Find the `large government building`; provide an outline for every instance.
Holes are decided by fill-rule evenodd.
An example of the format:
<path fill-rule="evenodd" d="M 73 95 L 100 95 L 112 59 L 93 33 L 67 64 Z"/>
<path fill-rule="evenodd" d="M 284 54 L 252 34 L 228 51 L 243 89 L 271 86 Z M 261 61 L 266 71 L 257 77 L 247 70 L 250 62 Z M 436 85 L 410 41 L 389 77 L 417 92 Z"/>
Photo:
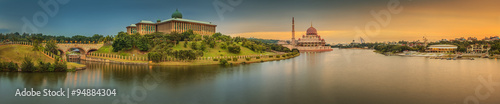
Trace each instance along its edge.
<path fill-rule="evenodd" d="M 170 19 L 164 20 L 158 20 L 155 22 L 145 20 L 141 20 L 140 22 L 126 27 L 127 31 L 127 33 L 131 34 L 138 33 L 142 35 L 157 32 L 169 33 L 174 31 L 179 32 L 183 32 L 189 30 L 193 30 L 194 34 L 207 35 L 211 35 L 215 33 L 217 24 L 216 26 L 210 22 L 198 21 L 194 20 L 184 19 L 183 20 L 182 15 L 177 9 L 172 15 Z"/>

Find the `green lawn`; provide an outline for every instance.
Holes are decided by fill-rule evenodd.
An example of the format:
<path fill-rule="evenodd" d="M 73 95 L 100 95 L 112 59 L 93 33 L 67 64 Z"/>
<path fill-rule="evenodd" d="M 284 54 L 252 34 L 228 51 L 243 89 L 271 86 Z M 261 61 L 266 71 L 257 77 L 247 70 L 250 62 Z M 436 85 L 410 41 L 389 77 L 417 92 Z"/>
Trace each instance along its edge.
<path fill-rule="evenodd" d="M 250 55 L 260 55 L 260 54 L 264 55 L 268 55 L 275 54 L 271 52 L 259 53 L 255 52 L 245 47 L 241 46 L 241 43 L 236 44 L 241 47 L 241 50 L 239 54 L 230 53 L 227 49 L 222 49 L 218 46 L 222 43 L 218 42 L 216 47 L 214 48 L 209 48 L 208 44 L 207 46 L 207 50 L 204 52 L 204 56 L 202 57 L 207 57 L 226 56 L 231 56 Z M 147 57 L 147 52 L 142 52 L 135 49 L 128 51 L 126 51 L 112 52 L 113 47 L 110 45 L 106 45 L 94 52 L 97 53 L 104 53 L 117 55 L 126 56 L 130 56 L 134 54 L 135 54 L 135 56 Z M 191 43 L 193 42 L 188 42 L 188 43 L 187 47 L 184 47 L 184 41 L 182 41 L 171 49 L 176 50 L 192 50 L 191 47 Z M 201 41 L 197 41 L 199 45 L 200 43 L 201 45 Z"/>
<path fill-rule="evenodd" d="M 264 55 L 268 55 L 275 54 L 271 52 L 259 53 L 255 52 L 245 47 L 241 46 L 241 43 L 236 44 L 241 47 L 241 50 L 239 54 L 230 53 L 227 49 L 221 49 L 220 47 L 221 43 L 219 41 L 216 46 L 217 47 L 211 48 L 207 45 L 207 49 L 204 53 L 204 57 L 208 57 L 225 56 L 232 56 L 249 55 L 260 55 L 260 54 Z M 191 50 L 191 42 L 188 43 L 187 48 L 184 47 L 184 41 L 180 41 L 178 45 L 173 47 L 174 50 Z M 198 44 L 201 44 L 201 41 L 198 41 Z"/>
<path fill-rule="evenodd" d="M 103 46 L 96 51 L 94 52 L 97 53 L 102 53 L 111 54 L 125 56 L 135 56 L 133 55 L 140 57 L 147 57 L 147 53 L 145 52 L 137 51 L 139 50 L 135 49 L 128 51 L 123 51 L 113 52 L 113 47 L 110 45 L 107 45 Z"/>
<path fill-rule="evenodd" d="M 32 60 L 37 66 L 40 61 L 46 62 L 50 62 L 52 63 L 55 61 L 54 60 L 46 56 L 40 52 L 38 51 L 32 51 L 33 47 L 32 46 L 14 45 L 1 45 L 0 48 L 0 60 L 2 60 L 4 62 L 11 62 L 11 61 L 18 64 L 19 65 L 21 65 L 24 60 L 24 57 L 27 56 L 32 59 Z M 81 67 L 85 66 L 85 65 L 67 62 L 68 68 L 77 67 Z"/>

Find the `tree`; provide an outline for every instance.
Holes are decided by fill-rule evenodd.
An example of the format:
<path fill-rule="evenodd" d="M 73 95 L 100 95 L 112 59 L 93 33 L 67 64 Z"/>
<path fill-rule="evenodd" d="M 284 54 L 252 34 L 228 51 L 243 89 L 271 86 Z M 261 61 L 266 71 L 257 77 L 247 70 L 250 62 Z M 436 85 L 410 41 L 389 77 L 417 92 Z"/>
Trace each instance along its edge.
<path fill-rule="evenodd" d="M 181 34 L 182 35 L 181 40 L 194 40 L 194 35 L 195 35 L 193 31 L 193 30 L 190 29 L 186 31 Z"/>
<path fill-rule="evenodd" d="M 237 53 L 235 54 L 240 53 L 240 49 L 241 50 L 240 46 L 234 45 L 232 45 L 228 47 L 228 51 L 232 53 Z"/>
<path fill-rule="evenodd" d="M 40 47 L 43 40 L 44 39 L 40 36 L 31 36 L 31 40 L 33 44 L 33 50 L 36 51 L 40 50 L 41 47 Z"/>
<path fill-rule="evenodd" d="M 103 37 L 103 36 L 98 34 L 94 34 L 89 41 L 98 41 L 102 39 Z"/>
<path fill-rule="evenodd" d="M 57 54 L 58 52 L 57 48 L 58 49 L 57 45 L 56 40 L 50 40 L 46 43 L 45 50 L 50 52 L 54 54 Z"/>
<path fill-rule="evenodd" d="M 199 48 L 201 51 L 206 51 L 207 46 L 206 48 L 206 46 L 207 45 L 202 43 Z"/>
<path fill-rule="evenodd" d="M 195 41 L 191 43 L 191 49 L 196 50 L 198 50 L 198 45 L 196 41 Z"/>
<path fill-rule="evenodd" d="M 183 47 L 186 48 L 187 48 L 188 42 L 189 41 L 184 41 L 184 43 Z"/>
<path fill-rule="evenodd" d="M 116 52 L 120 51 L 121 50 L 129 50 L 133 48 L 133 43 L 134 41 L 131 36 L 130 36 L 126 33 L 122 31 L 123 32 L 119 32 L 115 39 L 113 40 L 115 40 L 112 45 L 113 47 L 113 51 Z"/>
<path fill-rule="evenodd" d="M 148 51 L 151 47 L 151 45 L 149 43 L 149 39 L 146 37 L 142 37 L 139 39 L 138 46 L 139 50 L 142 51 Z"/>

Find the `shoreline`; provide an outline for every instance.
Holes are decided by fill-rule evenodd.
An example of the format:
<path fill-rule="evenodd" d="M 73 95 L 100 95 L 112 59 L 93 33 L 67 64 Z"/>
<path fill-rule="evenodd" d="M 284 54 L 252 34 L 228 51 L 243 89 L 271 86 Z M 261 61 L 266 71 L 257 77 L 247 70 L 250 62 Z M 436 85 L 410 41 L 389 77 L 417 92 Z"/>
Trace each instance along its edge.
<path fill-rule="evenodd" d="M 150 61 L 134 61 L 119 59 L 101 57 L 89 56 L 91 57 L 87 57 L 87 59 L 83 59 L 81 60 L 88 61 L 97 62 L 114 63 L 119 64 L 140 65 L 149 65 L 170 66 L 193 66 L 212 65 L 219 65 L 220 63 L 219 58 L 218 61 L 214 61 L 213 59 L 188 61 L 172 61 L 155 63 Z M 274 57 L 270 58 L 269 59 L 269 55 L 264 55 L 258 59 L 256 57 L 252 57 L 248 62 L 245 58 L 240 58 L 236 61 L 231 60 L 227 60 L 228 63 L 232 65 L 246 64 L 273 61 L 288 59 L 300 56 L 300 52 L 299 54 L 285 57 L 281 57 L 284 55 L 280 55 L 280 57 L 281 58 L 276 58 L 276 55 L 271 55 Z"/>

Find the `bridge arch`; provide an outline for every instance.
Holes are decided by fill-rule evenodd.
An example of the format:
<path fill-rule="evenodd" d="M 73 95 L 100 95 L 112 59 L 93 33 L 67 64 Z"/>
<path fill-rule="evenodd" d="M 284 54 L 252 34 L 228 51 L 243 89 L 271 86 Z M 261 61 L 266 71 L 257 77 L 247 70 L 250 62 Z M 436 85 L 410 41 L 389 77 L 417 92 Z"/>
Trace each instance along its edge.
<path fill-rule="evenodd" d="M 87 49 L 86 55 L 90 54 L 90 53 L 98 50 L 99 49 L 92 48 L 88 50 Z"/>
<path fill-rule="evenodd" d="M 69 49 L 65 52 L 73 51 L 70 49 L 78 49 L 81 55 L 82 54 L 86 54 L 86 50 L 84 48 L 78 47 L 72 47 L 68 48 Z"/>

